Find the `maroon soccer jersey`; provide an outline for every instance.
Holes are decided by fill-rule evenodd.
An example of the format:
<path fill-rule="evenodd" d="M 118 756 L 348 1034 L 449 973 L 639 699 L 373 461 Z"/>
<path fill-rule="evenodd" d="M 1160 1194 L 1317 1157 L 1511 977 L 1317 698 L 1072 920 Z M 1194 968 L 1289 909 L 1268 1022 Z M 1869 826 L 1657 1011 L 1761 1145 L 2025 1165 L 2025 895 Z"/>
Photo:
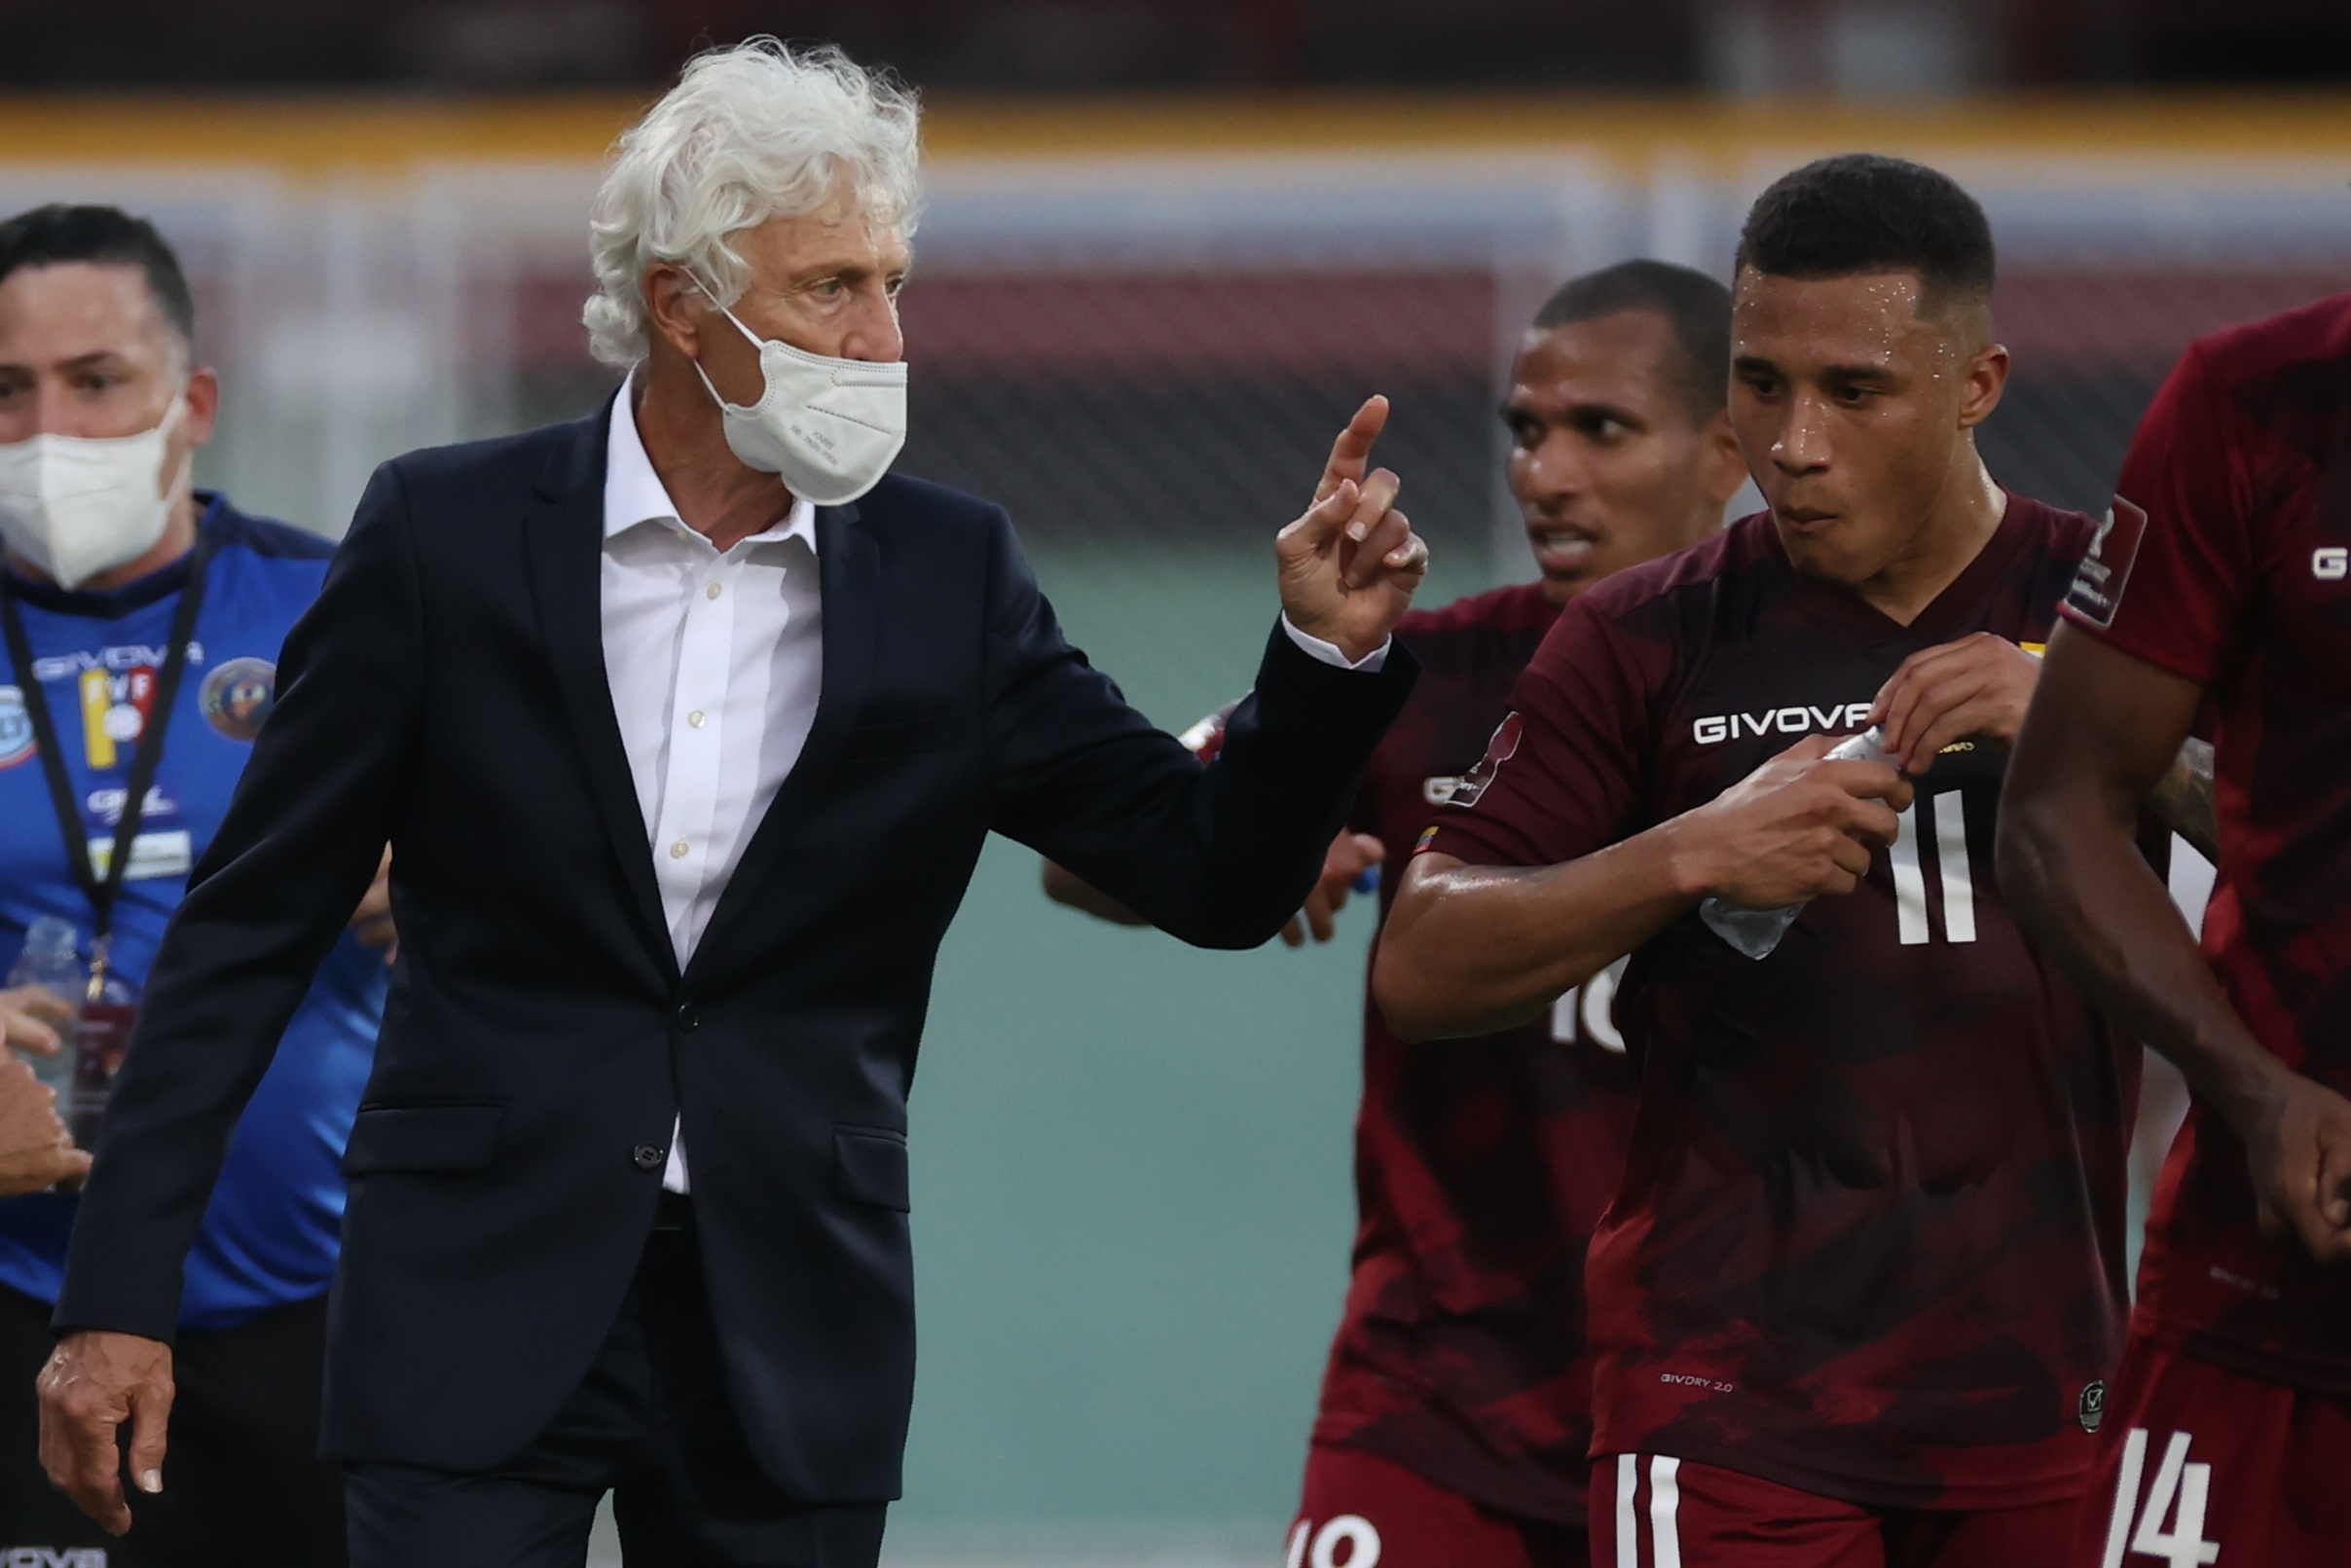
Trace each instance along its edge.
<path fill-rule="evenodd" d="M 1355 1173 L 1360 1215 L 1348 1295 L 1328 1367 L 1313 1439 L 1385 1458 L 1479 1504 L 1527 1517 L 1581 1525 L 1588 1492 L 1591 1384 L 1582 1294 L 1586 1243 L 1616 1188 L 1631 1129 L 1636 1082 L 1610 1020 L 1604 982 L 1567 999 L 1549 1020 L 1486 1039 L 1408 1046 L 1391 1034 L 1366 997 L 1363 1098 L 1357 1122 Z M 1559 612 L 1532 584 L 1497 590 L 1403 619 L 1396 634 L 1422 665 L 1417 688 L 1369 764 L 1351 825 L 1385 844 L 1382 915 L 1422 826 L 1484 751 L 1517 679 Z"/>
<path fill-rule="evenodd" d="M 1617 1021 L 1641 1068 L 1641 1101 L 1623 1186 L 1593 1243 L 1589 1272 L 1598 1453 L 1669 1454 L 1878 1508 L 2023 1506 L 2077 1493 L 2092 1456 L 2093 1386 L 2111 1372 L 2122 1337 L 2125 1162 L 2138 1059 L 2024 942 L 1993 877 L 1994 815 L 2006 753 L 1989 743 L 1958 743 L 1922 779 L 1899 839 L 1854 894 L 1812 902 L 1766 960 L 1744 958 L 1691 912 L 1636 951 L 1617 996 Z M 1858 730 L 1876 691 L 1910 653 L 1978 632 L 2040 642 L 2094 529 L 2088 519 L 2017 497 L 1979 557 L 1909 627 L 1792 569 L 1768 514 L 1593 589 L 1564 612 L 1517 688 L 1514 716 L 1434 830 L 1432 849 L 1480 864 L 1541 865 L 1574 859 L 1705 803 L 1807 733 Z"/>
<path fill-rule="evenodd" d="M 2146 662 L 2207 686 L 2222 860 L 2204 926 L 2204 947 L 2237 1012 L 2269 1050 L 2337 1091 L 2351 1093 L 2351 295 L 2202 340 L 2189 349 L 2149 411 L 2123 469 L 2114 507 L 2065 611 L 2080 629 Z M 2259 1377 L 2351 1394 L 2351 1269 L 2320 1269 L 2297 1245 L 2261 1242 L 2243 1146 L 2200 1102 L 2176 1142 L 2158 1189 L 2142 1268 L 2138 1325 L 2149 1335 Z"/>
<path fill-rule="evenodd" d="M 1551 1019 L 1485 1039 L 1405 1045 L 1366 998 L 1364 1089 L 1355 1141 L 1359 1222 L 1348 1298 L 1330 1360 L 1314 1438 L 1384 1456 L 1485 1505 L 1535 1518 L 1582 1523 L 1588 1487 L 1592 1395 L 1583 1287 L 1586 1247 L 1623 1171 L 1636 1080 L 1609 1019 L 1604 983 L 1563 1003 Z M 1559 613 L 1536 584 L 1501 589 L 1403 620 L 1397 634 L 1422 664 L 1419 685 L 1368 766 L 1353 825 L 1384 843 L 1383 917 L 1422 826 L 1483 752 L 1517 679 Z"/>

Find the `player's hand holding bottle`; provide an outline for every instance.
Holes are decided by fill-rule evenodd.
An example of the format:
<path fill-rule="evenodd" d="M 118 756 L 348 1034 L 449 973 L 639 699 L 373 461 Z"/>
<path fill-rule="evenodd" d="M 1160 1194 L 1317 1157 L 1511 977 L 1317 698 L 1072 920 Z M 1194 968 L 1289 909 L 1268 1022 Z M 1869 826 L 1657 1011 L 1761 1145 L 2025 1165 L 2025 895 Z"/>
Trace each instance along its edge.
<path fill-rule="evenodd" d="M 1700 892 L 1740 909 L 1770 910 L 1800 904 L 1817 897 L 1851 893 L 1867 873 L 1874 851 L 1892 843 L 1898 833 L 1897 813 L 1912 802 L 1912 785 L 1887 763 L 1828 758 L 1837 739 L 1817 734 L 1799 742 L 1705 805 L 1688 812 L 1673 823 L 1677 855 L 1687 868 L 1687 881 Z"/>
<path fill-rule="evenodd" d="M 1352 662 L 1377 651 L 1407 608 L 1428 566 L 1426 543 L 1414 534 L 1406 515 L 1394 506 L 1402 481 L 1385 467 L 1365 473 L 1371 451 L 1388 416 L 1387 399 L 1376 395 L 1364 404 L 1335 443 L 1312 507 L 1276 536 L 1277 577 L 1284 613 L 1297 631 L 1336 645 Z"/>

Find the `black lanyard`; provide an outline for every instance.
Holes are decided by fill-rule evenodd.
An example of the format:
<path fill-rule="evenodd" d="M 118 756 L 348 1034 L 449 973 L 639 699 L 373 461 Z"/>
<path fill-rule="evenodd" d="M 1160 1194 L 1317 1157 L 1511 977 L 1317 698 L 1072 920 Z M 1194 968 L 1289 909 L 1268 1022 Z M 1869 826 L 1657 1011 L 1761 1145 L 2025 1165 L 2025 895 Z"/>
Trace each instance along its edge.
<path fill-rule="evenodd" d="M 15 588 L 0 568 L 0 619 L 14 675 L 28 716 L 72 874 L 92 905 L 93 924 L 89 1000 L 100 1002 L 108 967 L 114 911 L 133 854 L 147 797 L 154 783 L 202 600 L 212 540 L 202 531 L 187 560 L 187 576 L 172 619 L 165 655 L 135 748 L 103 879 L 93 872 L 88 831 L 76 799 L 43 684 L 35 678 L 33 659 Z"/>

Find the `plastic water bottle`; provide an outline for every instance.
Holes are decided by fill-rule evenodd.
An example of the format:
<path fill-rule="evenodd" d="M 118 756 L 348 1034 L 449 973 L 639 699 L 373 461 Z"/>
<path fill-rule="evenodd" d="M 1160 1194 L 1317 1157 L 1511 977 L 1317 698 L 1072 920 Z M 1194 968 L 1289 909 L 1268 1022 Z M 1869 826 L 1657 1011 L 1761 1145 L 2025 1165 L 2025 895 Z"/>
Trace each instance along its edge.
<path fill-rule="evenodd" d="M 76 932 L 71 923 L 56 916 L 43 916 L 33 921 L 27 930 L 23 948 L 6 980 L 7 988 L 34 985 L 45 987 L 78 1009 L 87 990 L 88 974 L 76 948 Z M 76 1030 L 70 1025 L 59 1027 L 60 1048 L 55 1055 L 22 1054 L 38 1079 L 56 1092 L 60 1109 L 69 1104 L 76 1064 Z"/>
<path fill-rule="evenodd" d="M 1766 910 L 1751 910 L 1728 904 L 1716 896 L 1708 896 L 1700 906 L 1700 917 L 1718 936 L 1748 959 L 1759 961 L 1772 954 L 1805 906 L 1800 904 Z M 1825 754 L 1826 760 L 1856 760 L 1893 763 L 1896 759 L 1883 748 L 1881 728 L 1875 726 L 1839 744 Z"/>

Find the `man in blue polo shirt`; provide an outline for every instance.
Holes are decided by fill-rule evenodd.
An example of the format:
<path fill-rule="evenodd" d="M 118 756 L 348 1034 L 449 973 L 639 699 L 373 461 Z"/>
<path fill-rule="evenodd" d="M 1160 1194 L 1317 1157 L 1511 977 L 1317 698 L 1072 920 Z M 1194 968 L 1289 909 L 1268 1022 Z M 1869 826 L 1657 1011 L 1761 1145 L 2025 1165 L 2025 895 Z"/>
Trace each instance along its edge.
<path fill-rule="evenodd" d="M 132 1001 L 191 868 L 218 824 L 275 692 L 275 662 L 286 632 L 318 591 L 331 547 L 320 538 L 248 516 L 191 485 L 191 456 L 209 437 L 220 394 L 214 375 L 193 362 L 193 301 L 175 257 L 150 225 L 111 208 L 46 206 L 0 224 L 0 969 L 16 958 L 33 922 L 51 916 L 72 924 L 80 956 L 115 1002 Z M 389 928 L 380 887 L 321 969 L 239 1126 L 186 1270 L 177 1351 L 177 1398 L 164 1492 L 142 1504 L 137 1536 L 113 1543 L 49 1485 L 38 1461 L 34 1381 L 53 1345 L 49 1327 L 76 1200 L 53 1191 L 0 1201 L 0 1563 L 318 1568 L 344 1561 L 340 1476 L 315 1456 L 325 1305 L 345 1197 L 338 1165 L 366 1078 L 386 991 Z"/>

